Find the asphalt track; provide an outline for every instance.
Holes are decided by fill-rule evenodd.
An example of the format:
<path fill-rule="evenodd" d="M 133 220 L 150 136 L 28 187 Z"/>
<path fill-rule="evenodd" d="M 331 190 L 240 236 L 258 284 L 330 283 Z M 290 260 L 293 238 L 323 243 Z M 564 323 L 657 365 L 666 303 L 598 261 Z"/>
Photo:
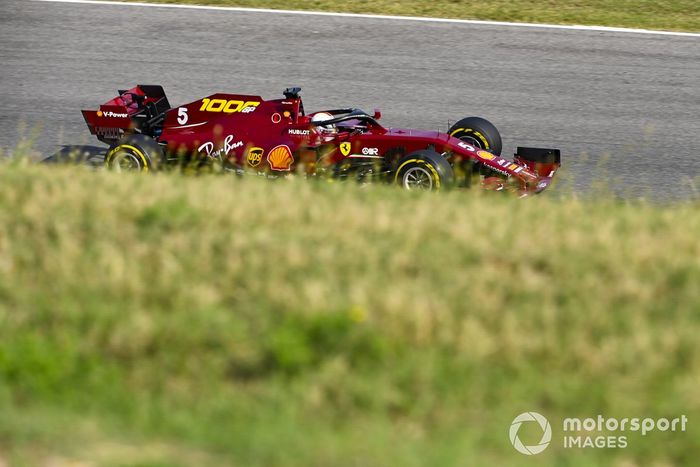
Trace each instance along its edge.
<path fill-rule="evenodd" d="M 470 114 L 488 117 L 501 131 L 505 142 L 504 154 L 512 153 L 516 145 L 561 147 L 568 174 L 576 188 L 584 191 L 592 181 L 611 175 L 616 191 L 632 196 L 683 198 L 697 193 L 688 180 L 700 175 L 700 37 L 494 25 L 406 21 L 390 19 L 292 15 L 254 12 L 35 2 L 30 0 L 0 0 L 0 148 L 14 148 L 21 137 L 38 128 L 35 147 L 39 155 L 49 155 L 65 144 L 93 144 L 79 110 L 96 107 L 114 95 L 117 89 L 140 83 L 163 85 L 173 105 L 190 101 L 217 91 L 242 92 L 276 99 L 288 85 L 303 86 L 306 110 L 356 105 L 367 110 L 382 108 L 384 125 L 446 130 L 448 122 Z"/>

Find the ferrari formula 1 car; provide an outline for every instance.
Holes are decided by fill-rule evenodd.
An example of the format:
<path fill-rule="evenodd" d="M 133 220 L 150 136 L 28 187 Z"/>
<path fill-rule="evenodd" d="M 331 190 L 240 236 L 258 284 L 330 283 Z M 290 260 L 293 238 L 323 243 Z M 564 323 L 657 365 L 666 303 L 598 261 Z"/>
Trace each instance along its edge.
<path fill-rule="evenodd" d="M 202 165 L 216 163 L 238 173 L 256 173 L 273 177 L 295 172 L 312 176 L 329 175 L 333 177 L 363 181 L 384 180 L 409 189 L 434 190 L 454 186 L 467 187 L 477 178 L 487 188 L 496 190 L 511 189 L 522 195 L 541 192 L 548 186 L 560 164 L 560 150 L 537 148 L 518 148 L 513 161 L 500 157 L 502 145 L 500 134 L 492 124 L 482 118 L 469 117 L 459 120 L 446 133 L 408 129 L 385 128 L 377 122 L 382 114 L 376 109 L 372 115 L 355 108 L 327 110 L 306 114 L 300 96 L 300 88 L 287 88 L 282 99 L 266 100 L 254 95 L 215 94 L 178 107 L 171 107 L 161 86 L 139 85 L 129 90 L 119 91 L 119 95 L 96 110 L 86 110 L 82 112 L 90 131 L 101 141 L 110 145 L 104 163 L 108 168 L 119 170 L 154 171 L 171 164 Z"/>

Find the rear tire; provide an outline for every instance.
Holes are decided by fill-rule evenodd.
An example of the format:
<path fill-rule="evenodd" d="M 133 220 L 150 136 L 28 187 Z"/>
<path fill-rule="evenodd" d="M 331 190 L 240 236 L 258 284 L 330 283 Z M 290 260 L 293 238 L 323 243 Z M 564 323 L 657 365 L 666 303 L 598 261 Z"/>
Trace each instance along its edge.
<path fill-rule="evenodd" d="M 394 181 L 406 190 L 432 191 L 448 189 L 453 186 L 455 177 L 454 172 L 451 165 L 443 156 L 436 152 L 431 150 L 419 150 L 407 155 L 400 160 L 394 177 Z"/>
<path fill-rule="evenodd" d="M 502 141 L 500 133 L 494 125 L 487 120 L 479 117 L 468 117 L 460 120 L 451 127 L 447 132 L 452 136 L 458 138 L 471 145 L 487 151 L 495 155 L 501 155 L 502 147 Z"/>
<path fill-rule="evenodd" d="M 147 172 L 157 170 L 164 158 L 163 151 L 156 141 L 147 136 L 139 134 L 131 134 L 125 136 L 113 147 L 110 150 L 105 157 L 104 164 L 108 169 L 121 172 L 122 171 Z"/>

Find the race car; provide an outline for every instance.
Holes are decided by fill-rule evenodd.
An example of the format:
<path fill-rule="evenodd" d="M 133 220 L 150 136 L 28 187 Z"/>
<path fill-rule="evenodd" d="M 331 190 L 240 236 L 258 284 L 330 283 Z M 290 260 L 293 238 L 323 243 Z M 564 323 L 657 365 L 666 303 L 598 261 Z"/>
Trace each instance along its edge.
<path fill-rule="evenodd" d="M 138 85 L 130 89 L 118 91 L 118 96 L 94 110 L 82 110 L 90 132 L 110 146 L 103 163 L 112 170 L 153 171 L 169 166 L 208 166 L 215 164 L 240 174 L 251 173 L 272 177 L 295 173 L 369 182 L 379 180 L 390 182 L 409 190 L 436 190 L 453 187 L 468 187 L 477 179 L 486 189 L 515 191 L 522 195 L 541 192 L 549 186 L 560 164 L 560 151 L 556 149 L 519 147 L 512 161 L 501 157 L 502 141 L 498 130 L 488 121 L 479 117 L 467 117 L 458 121 L 445 132 L 383 127 L 379 122 L 382 113 L 377 109 L 371 114 L 356 108 L 330 109 L 306 114 L 298 87 L 284 89 L 282 99 L 264 100 L 261 96 L 219 93 L 173 108 L 160 85 Z"/>

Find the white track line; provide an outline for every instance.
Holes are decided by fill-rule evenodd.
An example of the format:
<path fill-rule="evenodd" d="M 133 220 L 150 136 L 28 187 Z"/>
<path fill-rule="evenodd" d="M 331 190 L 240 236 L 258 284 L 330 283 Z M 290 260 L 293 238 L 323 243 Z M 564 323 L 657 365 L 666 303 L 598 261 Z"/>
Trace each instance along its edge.
<path fill-rule="evenodd" d="M 474 20 L 422 17 L 380 15 L 330 12 L 268 9 L 237 7 L 227 7 L 181 4 L 128 2 L 93 0 L 32 0 L 37 1 L 59 3 L 130 6 L 145 7 L 203 10 L 264 13 L 295 15 L 322 16 L 373 19 L 444 23 L 516 27 L 570 30 L 657 35 L 691 37 L 700 37 L 700 33 L 665 31 L 597 26 L 526 23 Z"/>

